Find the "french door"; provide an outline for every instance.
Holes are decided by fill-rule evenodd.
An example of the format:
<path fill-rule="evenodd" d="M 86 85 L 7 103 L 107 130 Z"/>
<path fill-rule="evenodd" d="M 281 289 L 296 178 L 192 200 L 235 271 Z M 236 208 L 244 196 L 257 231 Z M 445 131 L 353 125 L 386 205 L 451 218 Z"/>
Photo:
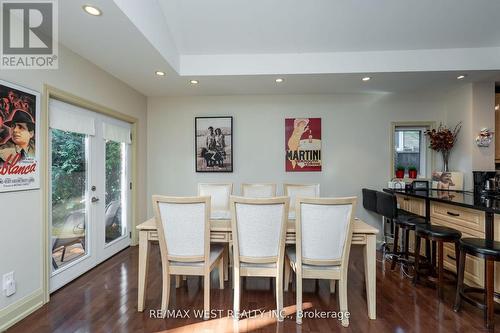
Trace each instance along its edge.
<path fill-rule="evenodd" d="M 50 292 L 53 292 L 113 255 L 130 245 L 131 203 L 131 179 L 130 124 L 119 120 L 56 100 L 51 100 L 49 104 L 50 116 L 49 144 L 50 148 L 50 213 L 51 226 L 49 242 L 52 268 L 50 280 Z"/>

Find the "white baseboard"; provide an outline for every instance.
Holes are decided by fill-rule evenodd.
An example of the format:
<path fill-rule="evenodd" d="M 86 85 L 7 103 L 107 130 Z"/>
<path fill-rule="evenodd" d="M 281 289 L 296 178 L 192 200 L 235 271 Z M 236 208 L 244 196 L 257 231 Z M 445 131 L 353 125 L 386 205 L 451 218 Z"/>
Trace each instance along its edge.
<path fill-rule="evenodd" d="M 35 292 L 0 310 L 0 332 L 3 332 L 39 308 L 44 304 L 43 290 L 38 288 Z"/>

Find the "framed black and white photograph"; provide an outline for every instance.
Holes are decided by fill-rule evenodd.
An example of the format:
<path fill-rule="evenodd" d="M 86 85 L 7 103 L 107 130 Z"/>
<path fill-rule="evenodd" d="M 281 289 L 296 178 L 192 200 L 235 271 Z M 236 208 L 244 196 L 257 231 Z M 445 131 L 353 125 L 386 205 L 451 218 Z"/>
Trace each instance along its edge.
<path fill-rule="evenodd" d="M 231 116 L 225 116 L 221 117 L 195 117 L 195 154 L 196 172 L 233 172 L 233 147 L 232 143 L 233 133 L 233 125 Z"/>

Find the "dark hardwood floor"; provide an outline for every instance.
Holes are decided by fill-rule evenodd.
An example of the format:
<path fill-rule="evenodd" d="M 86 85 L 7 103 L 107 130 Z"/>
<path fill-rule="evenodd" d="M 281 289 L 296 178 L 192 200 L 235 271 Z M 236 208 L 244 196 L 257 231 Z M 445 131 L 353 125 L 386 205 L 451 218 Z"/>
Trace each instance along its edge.
<path fill-rule="evenodd" d="M 483 315 L 481 311 L 464 302 L 461 313 L 457 314 L 452 311 L 455 290 L 453 285 L 445 286 L 444 301 L 438 301 L 435 290 L 421 285 L 416 287 L 398 271 L 390 271 L 388 262 L 377 262 L 377 320 L 368 320 L 364 284 L 362 248 L 354 247 L 351 253 L 348 290 L 349 310 L 351 314 L 349 328 L 343 328 L 336 319 L 304 319 L 302 325 L 296 325 L 294 319 L 287 319 L 279 324 L 272 318 L 250 318 L 237 323 L 226 317 L 205 321 L 193 318 L 167 319 L 150 318 L 150 309 L 159 309 L 161 297 L 161 278 L 158 246 L 153 246 L 149 275 L 146 309 L 143 313 L 137 312 L 137 285 L 138 247 L 128 248 L 53 294 L 49 303 L 8 330 L 12 333 L 40 332 L 156 332 L 166 330 L 177 332 L 230 332 L 238 330 L 242 332 L 330 332 L 334 331 L 349 332 L 487 332 L 483 326 Z M 274 309 L 275 303 L 269 278 L 248 278 L 243 285 L 241 310 Z M 203 292 L 198 278 L 190 277 L 185 285 L 178 289 L 172 286 L 170 309 L 197 310 L 203 309 Z M 338 311 L 338 302 L 336 294 L 329 294 L 328 281 L 320 281 L 318 285 L 311 279 L 304 282 L 304 301 L 313 304 L 309 311 Z M 218 290 L 216 276 L 212 275 L 211 308 L 226 311 L 232 309 L 232 290 L 227 282 L 224 290 Z M 290 314 L 294 313 L 295 296 L 293 290 L 285 293 L 284 304 Z M 497 330 L 500 331 L 500 316 L 496 316 Z"/>

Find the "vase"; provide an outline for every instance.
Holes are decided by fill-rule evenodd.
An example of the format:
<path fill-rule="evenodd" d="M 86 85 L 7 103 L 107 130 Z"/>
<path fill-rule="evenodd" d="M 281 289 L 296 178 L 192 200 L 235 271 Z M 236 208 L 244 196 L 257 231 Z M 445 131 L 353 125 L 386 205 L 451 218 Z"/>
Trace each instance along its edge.
<path fill-rule="evenodd" d="M 449 172 L 449 158 L 450 152 L 449 150 L 447 151 L 442 151 L 443 165 L 443 172 Z"/>

